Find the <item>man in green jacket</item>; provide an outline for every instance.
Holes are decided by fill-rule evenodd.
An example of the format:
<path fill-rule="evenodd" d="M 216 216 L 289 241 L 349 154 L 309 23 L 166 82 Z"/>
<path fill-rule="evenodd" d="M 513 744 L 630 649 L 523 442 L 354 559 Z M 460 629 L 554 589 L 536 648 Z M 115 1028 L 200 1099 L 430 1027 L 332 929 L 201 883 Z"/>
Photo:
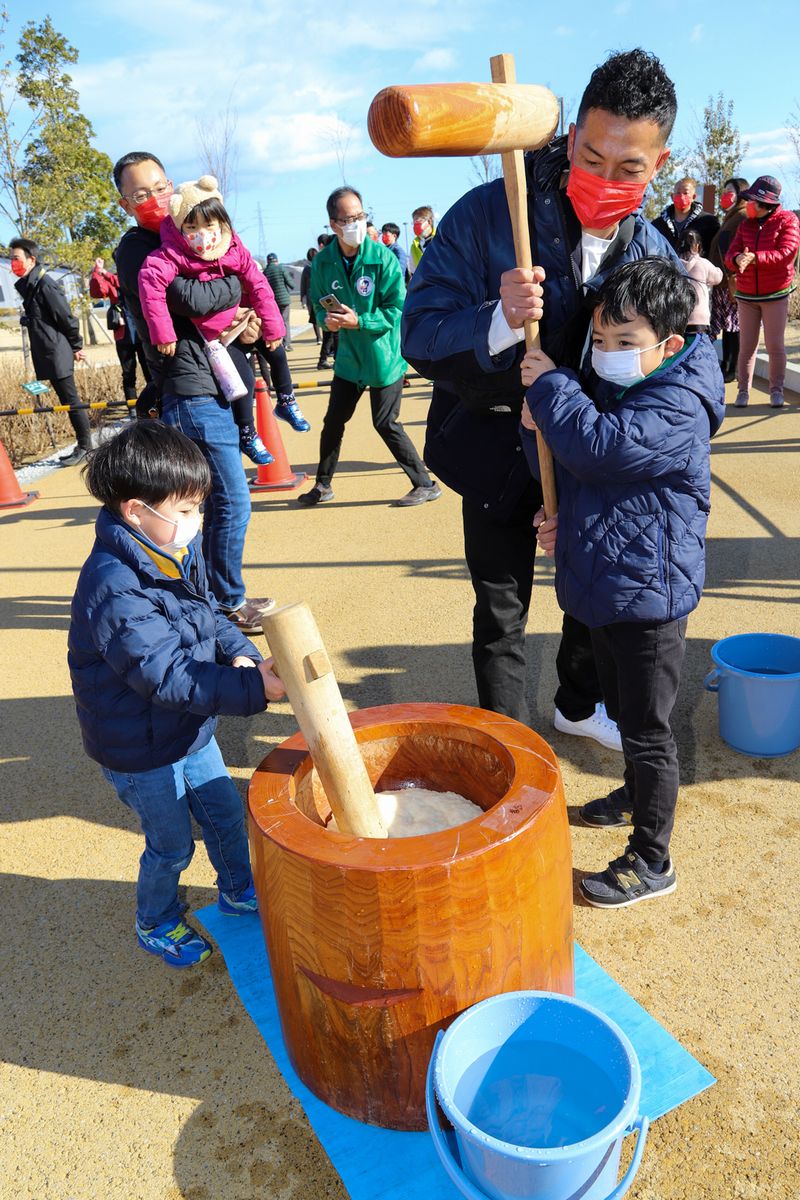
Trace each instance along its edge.
<path fill-rule="evenodd" d="M 400 353 L 400 324 L 405 288 L 398 260 L 385 246 L 366 237 L 367 219 L 360 194 L 348 186 L 336 189 L 327 199 L 327 213 L 335 237 L 312 261 L 309 294 L 320 324 L 339 334 L 333 380 L 320 440 L 320 460 L 313 489 L 297 498 L 299 503 L 309 507 L 333 499 L 331 482 L 338 461 L 344 430 L 364 390 L 369 387 L 373 426 L 410 479 L 413 488 L 395 503 L 400 506 L 418 505 L 439 498 L 441 490 L 429 474 L 398 419 L 406 364 Z M 342 307 L 335 312 L 320 303 L 332 295 Z"/>

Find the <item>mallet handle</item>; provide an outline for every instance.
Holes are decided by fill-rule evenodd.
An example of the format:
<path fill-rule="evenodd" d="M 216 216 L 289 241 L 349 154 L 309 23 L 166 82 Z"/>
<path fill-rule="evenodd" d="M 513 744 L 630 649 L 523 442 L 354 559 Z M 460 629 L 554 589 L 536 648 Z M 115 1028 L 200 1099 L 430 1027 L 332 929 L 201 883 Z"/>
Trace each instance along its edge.
<path fill-rule="evenodd" d="M 505 187 L 512 227 L 517 267 L 528 269 L 533 268 L 528 219 L 527 186 L 523 151 L 519 149 L 506 152 L 501 155 Z M 557 497 L 553 461 L 552 456 L 541 434 L 537 428 L 537 447 L 545 514 L 548 518 L 557 513 Z M 517 81 L 513 54 L 502 54 L 491 57 L 490 63 L 493 82 L 513 84 Z M 524 325 L 526 348 L 539 348 L 540 344 L 538 322 L 526 320 Z"/>
<path fill-rule="evenodd" d="M 297 603 L 278 608 L 263 616 L 263 628 L 282 681 L 341 832 L 360 837 L 385 838 L 387 834 L 380 818 L 374 793 L 314 617 L 306 603 Z"/>

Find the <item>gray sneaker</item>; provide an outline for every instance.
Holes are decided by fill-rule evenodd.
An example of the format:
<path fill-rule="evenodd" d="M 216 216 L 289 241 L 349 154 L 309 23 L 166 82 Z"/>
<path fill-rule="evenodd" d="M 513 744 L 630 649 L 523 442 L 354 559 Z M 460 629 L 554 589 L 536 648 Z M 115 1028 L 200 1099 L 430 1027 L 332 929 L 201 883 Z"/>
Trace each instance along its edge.
<path fill-rule="evenodd" d="M 771 389 L 770 396 L 770 405 L 774 408 L 779 408 L 784 406 L 784 398 L 783 389 Z"/>
<path fill-rule="evenodd" d="M 394 502 L 394 506 L 401 507 L 421 505 L 427 502 L 437 500 L 441 495 L 441 489 L 434 480 L 430 486 L 417 486 L 413 488 L 405 495 L 398 500 Z"/>
<path fill-rule="evenodd" d="M 749 393 L 745 391 L 740 390 L 737 395 L 734 402 L 734 406 L 739 407 L 747 407 L 749 402 Z"/>
<path fill-rule="evenodd" d="M 334 499 L 334 493 L 331 487 L 317 482 L 309 491 L 297 497 L 297 503 L 306 507 L 311 507 Z"/>
<path fill-rule="evenodd" d="M 580 883 L 581 894 L 590 905 L 601 908 L 615 908 L 627 906 L 642 900 L 668 894 L 676 889 L 676 876 L 671 860 L 667 860 L 664 871 L 660 874 L 652 871 L 642 857 L 629 847 L 621 857 L 610 862 L 606 870 L 600 873 L 587 875 Z"/>
<path fill-rule="evenodd" d="M 72 451 L 59 457 L 58 462 L 60 466 L 69 467 L 77 465 L 83 462 L 87 456 L 87 449 L 76 445 Z"/>

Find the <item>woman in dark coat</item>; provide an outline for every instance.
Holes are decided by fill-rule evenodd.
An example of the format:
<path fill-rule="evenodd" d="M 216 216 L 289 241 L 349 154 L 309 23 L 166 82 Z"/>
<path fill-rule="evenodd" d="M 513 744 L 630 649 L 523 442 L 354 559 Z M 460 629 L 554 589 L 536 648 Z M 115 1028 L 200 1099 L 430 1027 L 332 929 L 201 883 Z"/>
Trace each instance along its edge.
<path fill-rule="evenodd" d="M 720 206 L 724 214 L 722 226 L 712 241 L 708 257 L 713 264 L 724 271 L 725 279 L 712 290 L 710 335 L 714 340 L 722 333 L 722 369 L 725 382 L 730 382 L 735 378 L 739 349 L 739 331 L 738 308 L 735 296 L 736 289 L 735 276 L 725 266 L 724 259 L 738 226 L 745 216 L 746 201 L 740 194 L 750 186 L 745 178 L 735 177 L 726 181 L 720 194 Z"/>

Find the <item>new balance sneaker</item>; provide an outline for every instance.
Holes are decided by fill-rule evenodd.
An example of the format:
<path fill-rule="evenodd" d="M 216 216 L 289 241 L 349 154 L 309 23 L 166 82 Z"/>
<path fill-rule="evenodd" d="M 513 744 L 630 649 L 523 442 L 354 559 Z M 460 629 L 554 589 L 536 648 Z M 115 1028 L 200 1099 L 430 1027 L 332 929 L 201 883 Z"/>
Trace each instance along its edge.
<path fill-rule="evenodd" d="M 734 402 L 734 406 L 739 407 L 747 407 L 749 402 L 749 392 L 741 390 L 737 394 Z"/>
<path fill-rule="evenodd" d="M 266 598 L 246 598 L 242 604 L 236 610 L 226 611 L 227 618 L 239 628 L 242 633 L 247 634 L 262 633 L 262 616 L 276 607 L 276 601 L 272 598 Z"/>
<path fill-rule="evenodd" d="M 783 407 L 784 403 L 784 394 L 782 389 L 777 388 L 770 391 L 770 405 L 775 408 Z"/>
<path fill-rule="evenodd" d="M 286 396 L 278 394 L 277 402 L 274 409 L 275 416 L 289 424 L 296 432 L 306 432 L 310 430 L 311 426 L 302 413 L 293 394 Z"/>
<path fill-rule="evenodd" d="M 615 828 L 632 824 L 632 808 L 624 788 L 619 788 L 605 797 L 591 801 L 581 807 L 579 811 L 580 818 L 584 824 L 594 827 L 605 828 Z"/>
<path fill-rule="evenodd" d="M 634 850 L 629 847 L 625 854 L 609 863 L 608 867 L 601 873 L 587 875 L 580 883 L 580 891 L 590 905 L 601 908 L 615 908 L 628 906 L 642 900 L 669 894 L 676 889 L 676 876 L 671 860 L 667 860 L 663 872 L 656 874 Z"/>
<path fill-rule="evenodd" d="M 308 492 L 302 494 L 297 497 L 297 503 L 306 507 L 310 507 L 333 500 L 334 498 L 334 493 L 331 487 L 317 482 Z"/>
<path fill-rule="evenodd" d="M 556 707 L 554 717 L 554 727 L 560 732 L 574 736 L 591 738 L 607 748 L 618 751 L 622 750 L 621 740 L 618 727 L 608 716 L 604 704 L 598 703 L 592 716 L 578 721 L 569 721 Z"/>
<path fill-rule="evenodd" d="M 417 506 L 440 498 L 442 494 L 441 489 L 434 480 L 430 486 L 417 486 L 413 488 L 404 496 L 394 502 L 394 506 L 402 507 L 409 506 Z"/>
<path fill-rule="evenodd" d="M 253 436 L 240 438 L 240 451 L 245 455 L 254 463 L 258 465 L 268 465 L 274 461 L 274 458 L 269 451 L 258 434 L 254 434 Z"/>
<path fill-rule="evenodd" d="M 212 952 L 212 945 L 198 933 L 182 921 L 168 922 L 150 929 L 142 928 L 137 919 L 135 928 L 139 945 L 149 953 L 161 957 L 168 966 L 179 968 L 190 967 L 204 961 Z"/>
<path fill-rule="evenodd" d="M 258 904 L 253 881 L 237 900 L 230 895 L 220 891 L 218 899 L 218 907 L 221 912 L 227 915 L 242 915 L 258 912 Z"/>

